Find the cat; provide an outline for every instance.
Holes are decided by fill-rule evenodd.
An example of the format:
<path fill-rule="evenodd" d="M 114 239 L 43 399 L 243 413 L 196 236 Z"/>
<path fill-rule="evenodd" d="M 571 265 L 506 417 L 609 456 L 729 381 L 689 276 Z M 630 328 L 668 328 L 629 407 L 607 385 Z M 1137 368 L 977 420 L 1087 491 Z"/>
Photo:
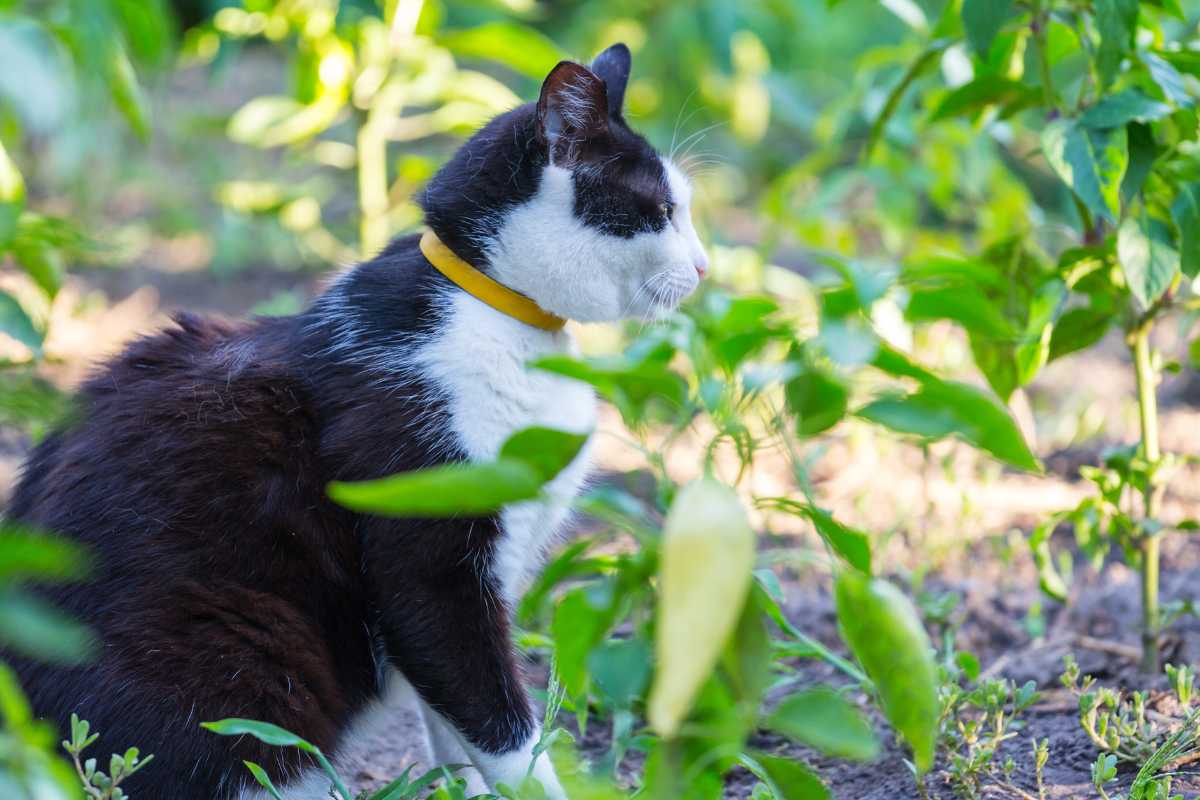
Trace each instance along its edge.
<path fill-rule="evenodd" d="M 534 357 L 575 352 L 570 332 L 517 319 L 460 287 L 427 259 L 419 236 L 405 236 L 337 278 L 302 314 L 239 324 L 180 314 L 171 328 L 137 341 L 83 384 L 77 419 L 33 450 L 15 491 L 8 517 L 80 541 L 95 554 L 95 574 L 85 583 L 43 589 L 60 608 L 91 625 L 100 643 L 94 661 L 78 667 L 52 667 L 10 656 L 38 714 L 60 726 L 76 711 L 102 733 L 94 752 L 118 752 L 135 743 L 156 758 L 125 785 L 137 800 L 264 799 L 241 764 L 258 762 L 291 800 L 327 798 L 330 784 L 299 751 L 201 730 L 199 722 L 241 716 L 281 725 L 335 756 L 383 714 L 397 692 L 415 690 L 436 762 L 469 764 L 473 791 L 518 784 L 530 771 L 553 799 L 567 797 L 546 755 L 532 756 L 540 732 L 510 640 L 509 613 L 563 523 L 588 471 L 588 446 L 548 485 L 545 499 L 516 504 L 495 515 L 470 519 L 398 520 L 351 512 L 326 498 L 329 481 L 357 481 L 445 463 L 493 458 L 508 435 L 532 425 L 589 434 L 597 421 L 595 394 L 583 383 L 525 367 Z M 622 109 L 632 58 L 621 43 L 602 52 L 590 66 L 562 61 L 546 77 L 538 99 L 492 119 L 444 165 L 421 195 L 430 238 L 549 318 L 593 322 L 662 315 L 696 288 L 708 262 L 691 220 L 688 178 L 627 125 Z"/>

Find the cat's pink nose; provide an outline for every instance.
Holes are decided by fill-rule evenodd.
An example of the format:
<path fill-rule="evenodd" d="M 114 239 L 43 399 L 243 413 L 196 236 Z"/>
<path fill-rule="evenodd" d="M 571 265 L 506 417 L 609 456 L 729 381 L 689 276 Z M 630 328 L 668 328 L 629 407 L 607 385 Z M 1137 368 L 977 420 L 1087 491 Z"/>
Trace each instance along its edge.
<path fill-rule="evenodd" d="M 694 266 L 700 278 L 703 278 L 707 274 L 709 263 L 708 258 L 706 254 L 702 253 L 695 258 Z"/>

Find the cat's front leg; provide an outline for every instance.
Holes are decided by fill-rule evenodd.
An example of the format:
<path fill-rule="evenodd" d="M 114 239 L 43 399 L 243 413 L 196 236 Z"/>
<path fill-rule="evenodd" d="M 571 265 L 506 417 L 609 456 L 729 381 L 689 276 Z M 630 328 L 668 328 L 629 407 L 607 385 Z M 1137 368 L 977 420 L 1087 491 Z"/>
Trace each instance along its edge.
<path fill-rule="evenodd" d="M 391 576 L 402 590 L 380 593 L 381 626 L 393 664 L 405 675 L 432 712 L 454 731 L 470 759 L 493 791 L 501 783 L 516 787 L 530 774 L 541 782 L 550 800 L 567 800 L 548 757 L 543 753 L 534 762 L 533 751 L 541 732 L 520 676 L 510 638 L 507 609 L 490 577 L 478 573 L 476 559 L 468 560 L 434 571 Z"/>

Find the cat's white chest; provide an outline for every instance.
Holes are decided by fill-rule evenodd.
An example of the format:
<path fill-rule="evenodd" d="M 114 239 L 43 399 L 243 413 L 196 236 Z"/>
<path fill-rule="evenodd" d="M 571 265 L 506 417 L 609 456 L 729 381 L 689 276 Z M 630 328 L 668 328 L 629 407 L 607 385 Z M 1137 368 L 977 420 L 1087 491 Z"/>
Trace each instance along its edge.
<path fill-rule="evenodd" d="M 466 293 L 456 293 L 450 300 L 446 324 L 440 333 L 420 350 L 419 367 L 440 393 L 449 410 L 452 433 L 473 460 L 495 459 L 504 441 L 517 431 L 534 425 L 578 433 L 592 432 L 596 421 L 596 403 L 593 390 L 583 383 L 526 367 L 528 361 L 547 355 L 573 352 L 573 341 L 565 331 L 549 332 L 531 327 L 499 313 Z M 493 559 L 492 571 L 510 608 L 523 592 L 525 585 L 569 513 L 570 505 L 587 478 L 591 443 L 544 489 L 547 499 L 514 504 L 501 513 L 502 534 Z"/>

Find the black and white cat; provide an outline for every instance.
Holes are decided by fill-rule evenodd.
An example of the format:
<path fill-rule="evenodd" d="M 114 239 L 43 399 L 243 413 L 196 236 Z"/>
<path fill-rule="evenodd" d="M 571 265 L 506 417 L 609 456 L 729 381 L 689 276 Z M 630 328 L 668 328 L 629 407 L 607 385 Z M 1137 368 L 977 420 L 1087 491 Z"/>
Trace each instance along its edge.
<path fill-rule="evenodd" d="M 473 763 L 472 786 L 477 792 L 521 781 L 530 769 L 552 798 L 566 797 L 546 756 L 532 759 L 539 726 L 523 685 L 509 636 L 509 612 L 567 514 L 588 469 L 586 450 L 547 487 L 547 500 L 515 504 L 492 518 L 396 521 L 347 511 L 326 499 L 328 481 L 367 479 L 452 461 L 494 458 L 506 437 L 531 424 L 586 433 L 595 427 L 595 396 L 584 384 L 525 368 L 531 358 L 574 350 L 569 332 L 532 327 L 464 291 L 433 268 L 411 236 L 341 276 L 300 316 L 235 324 L 181 315 L 174 328 L 136 342 L 82 387 L 79 419 L 38 446 L 24 470 L 9 516 L 87 543 L 98 561 L 88 584 L 44 589 L 49 598 L 93 627 L 101 642 L 96 660 L 82 667 L 54 668 L 11 657 L 38 713 L 60 724 L 76 711 L 102 733 L 98 753 L 139 745 L 157 758 L 127 786 L 138 800 L 258 800 L 240 762 L 259 762 L 292 800 L 327 798 L 329 782 L 299 753 L 201 731 L 198 721 L 237 716 L 269 721 L 294 731 L 335 755 L 385 710 L 389 698 L 407 685 L 416 690 L 437 761 Z M 615 44 L 588 66 L 563 61 L 546 77 L 539 100 L 499 116 L 469 140 L 430 183 L 423 200 L 428 226 L 457 256 L 553 315 L 582 322 L 654 316 L 672 308 L 695 288 L 708 263 L 690 219 L 691 188 L 684 174 L 629 128 L 621 112 L 631 55 Z"/>

